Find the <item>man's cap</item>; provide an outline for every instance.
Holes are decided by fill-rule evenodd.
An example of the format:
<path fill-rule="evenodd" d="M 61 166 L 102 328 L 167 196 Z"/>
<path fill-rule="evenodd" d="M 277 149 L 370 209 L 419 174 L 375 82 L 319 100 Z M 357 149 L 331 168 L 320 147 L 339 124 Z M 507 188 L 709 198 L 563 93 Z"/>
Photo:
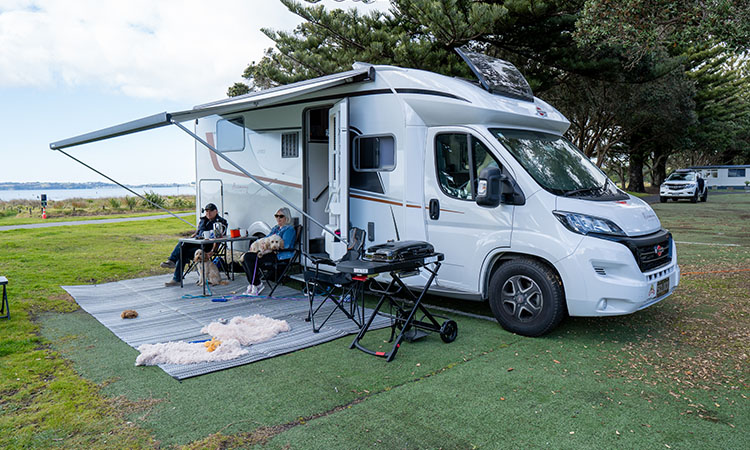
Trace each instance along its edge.
<path fill-rule="evenodd" d="M 217 209 L 216 205 L 212 203 L 209 203 L 205 205 L 204 210 L 209 211 L 213 211 L 217 210 Z"/>

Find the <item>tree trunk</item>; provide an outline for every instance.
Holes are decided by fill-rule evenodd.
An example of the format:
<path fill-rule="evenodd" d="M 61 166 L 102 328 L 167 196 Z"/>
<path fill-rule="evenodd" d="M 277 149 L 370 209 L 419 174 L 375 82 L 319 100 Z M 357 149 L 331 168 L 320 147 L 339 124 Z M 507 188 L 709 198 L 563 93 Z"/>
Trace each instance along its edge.
<path fill-rule="evenodd" d="M 658 187 L 663 183 L 666 178 L 666 164 L 668 159 L 667 155 L 659 154 L 655 154 L 655 159 L 653 167 L 652 176 L 652 180 L 653 186 Z"/>
<path fill-rule="evenodd" d="M 645 157 L 644 152 L 636 147 L 636 149 L 632 151 L 629 156 L 628 186 L 627 190 L 634 192 L 645 192 L 645 189 L 643 176 L 643 172 Z"/>

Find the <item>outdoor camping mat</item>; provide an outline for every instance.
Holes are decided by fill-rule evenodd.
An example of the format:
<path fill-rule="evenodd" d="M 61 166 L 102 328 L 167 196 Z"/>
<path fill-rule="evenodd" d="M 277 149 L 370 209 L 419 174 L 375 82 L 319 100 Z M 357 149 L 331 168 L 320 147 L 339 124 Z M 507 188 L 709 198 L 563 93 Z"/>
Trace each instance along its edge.
<path fill-rule="evenodd" d="M 311 324 L 305 321 L 310 303 L 301 292 L 282 285 L 274 292 L 274 298 L 258 297 L 245 297 L 231 298 L 226 302 L 214 302 L 209 297 L 183 298 L 184 295 L 195 296 L 202 294 L 202 288 L 195 285 L 197 274 L 191 272 L 185 280 L 185 288 L 163 286 L 172 276 L 166 275 L 120 281 L 96 285 L 62 286 L 81 307 L 125 342 L 136 349 L 143 344 L 152 344 L 173 341 L 191 341 L 211 338 L 200 331 L 204 326 L 220 318 L 229 319 L 236 316 L 248 316 L 259 314 L 279 320 L 286 320 L 290 327 L 290 331 L 280 333 L 269 341 L 244 347 L 250 353 L 232 360 L 181 365 L 173 364 L 159 364 L 160 368 L 176 379 L 180 380 L 273 357 L 329 341 L 358 332 L 358 327 L 338 309 L 319 333 L 313 333 Z M 213 297 L 232 296 L 231 291 L 244 292 L 247 283 L 243 276 L 238 274 L 235 281 L 228 285 L 211 287 Z M 378 316 L 372 324 L 372 329 L 390 326 L 389 318 Z M 315 316 L 323 318 L 336 306 L 329 300 Z M 134 319 L 122 319 L 120 313 L 128 308 L 138 311 L 138 317 Z M 366 309 L 365 317 L 369 317 L 372 309 Z"/>

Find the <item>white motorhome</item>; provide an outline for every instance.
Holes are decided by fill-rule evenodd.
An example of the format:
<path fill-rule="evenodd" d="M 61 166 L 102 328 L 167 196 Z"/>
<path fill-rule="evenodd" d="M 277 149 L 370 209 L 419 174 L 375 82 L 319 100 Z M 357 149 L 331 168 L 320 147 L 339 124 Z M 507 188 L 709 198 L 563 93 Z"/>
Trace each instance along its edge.
<path fill-rule="evenodd" d="M 673 240 L 648 204 L 621 191 L 562 135 L 570 124 L 560 112 L 535 96 L 513 65 L 464 50 L 462 55 L 480 79 L 479 83 L 414 69 L 356 64 L 354 70 L 203 105 L 191 110 L 157 115 L 51 144 L 53 150 L 175 123 L 195 137 L 197 206 L 214 201 L 233 226 L 259 235 L 268 232 L 275 211 L 286 201 L 296 210 L 305 230 L 303 245 L 308 252 L 327 252 L 333 260 L 343 254 L 346 246 L 335 235 L 346 236 L 350 226 L 366 230 L 369 245 L 390 240 L 425 240 L 446 256 L 431 293 L 461 299 L 488 300 L 499 323 L 508 330 L 533 337 L 548 332 L 565 316 L 603 316 L 627 314 L 648 307 L 672 294 L 680 274 Z M 405 280 L 417 289 L 428 277 L 420 275 Z M 180 124 L 187 121 L 195 123 L 192 131 Z"/>

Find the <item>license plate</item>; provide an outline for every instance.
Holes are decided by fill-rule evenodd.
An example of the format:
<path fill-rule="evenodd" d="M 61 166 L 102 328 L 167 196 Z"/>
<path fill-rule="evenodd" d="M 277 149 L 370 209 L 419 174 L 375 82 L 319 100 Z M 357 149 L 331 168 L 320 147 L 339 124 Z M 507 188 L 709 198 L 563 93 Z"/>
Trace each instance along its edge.
<path fill-rule="evenodd" d="M 657 283 L 656 296 L 656 297 L 660 297 L 668 292 L 669 288 L 669 278 L 664 278 L 666 279 L 661 280 Z"/>

